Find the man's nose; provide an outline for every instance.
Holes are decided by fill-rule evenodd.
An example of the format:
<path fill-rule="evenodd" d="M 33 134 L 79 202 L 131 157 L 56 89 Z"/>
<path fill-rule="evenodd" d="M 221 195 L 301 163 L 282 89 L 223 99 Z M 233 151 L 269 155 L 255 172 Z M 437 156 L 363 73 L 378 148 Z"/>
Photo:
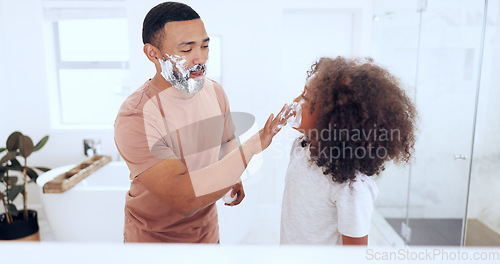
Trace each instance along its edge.
<path fill-rule="evenodd" d="M 199 64 L 201 65 L 205 64 L 208 58 L 208 52 L 206 52 L 200 49 L 196 49 L 195 53 L 193 55 L 192 63 L 195 65 Z"/>

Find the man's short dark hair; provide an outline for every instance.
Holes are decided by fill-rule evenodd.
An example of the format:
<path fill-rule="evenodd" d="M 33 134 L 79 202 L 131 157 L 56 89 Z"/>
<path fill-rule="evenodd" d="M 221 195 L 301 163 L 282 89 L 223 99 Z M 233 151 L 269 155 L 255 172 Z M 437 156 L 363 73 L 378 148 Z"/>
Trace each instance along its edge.
<path fill-rule="evenodd" d="M 176 2 L 164 2 L 152 8 L 147 14 L 145 18 L 143 23 L 142 36 L 144 44 L 149 43 L 155 47 L 160 48 L 161 44 L 161 40 L 164 35 L 164 27 L 166 23 L 176 21 L 186 21 L 201 18 L 196 11 L 195 11 L 189 6 L 185 4 Z"/>

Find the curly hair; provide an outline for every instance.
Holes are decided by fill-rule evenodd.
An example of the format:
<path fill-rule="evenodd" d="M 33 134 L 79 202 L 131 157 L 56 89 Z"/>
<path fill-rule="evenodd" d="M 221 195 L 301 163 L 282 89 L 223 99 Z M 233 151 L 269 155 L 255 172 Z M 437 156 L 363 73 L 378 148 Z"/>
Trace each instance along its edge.
<path fill-rule="evenodd" d="M 333 181 L 341 183 L 350 180 L 354 180 L 358 171 L 368 176 L 378 175 L 385 169 L 384 163 L 391 160 L 397 163 L 408 163 L 414 150 L 417 113 L 414 105 L 401 86 L 399 80 L 385 69 L 375 64 L 371 58 L 357 59 L 347 59 L 340 56 L 334 59 L 330 58 L 322 58 L 311 66 L 311 70 L 307 75 L 315 74 L 315 87 L 311 89 L 313 95 L 311 101 L 310 113 L 317 110 L 317 118 L 315 122 L 315 133 L 310 133 L 303 142 L 303 146 L 311 144 L 311 162 L 316 164 L 323 169 L 324 174 L 331 177 Z"/>

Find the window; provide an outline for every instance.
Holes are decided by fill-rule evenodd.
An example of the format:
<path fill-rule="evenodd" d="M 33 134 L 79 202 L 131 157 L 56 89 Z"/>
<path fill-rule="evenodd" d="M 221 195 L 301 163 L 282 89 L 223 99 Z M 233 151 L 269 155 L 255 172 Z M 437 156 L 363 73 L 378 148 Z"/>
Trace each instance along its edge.
<path fill-rule="evenodd" d="M 129 34 L 127 4 L 124 0 L 82 1 L 65 1 L 43 0 L 44 16 L 48 22 L 46 28 L 47 40 L 47 69 L 50 92 L 52 124 L 53 128 L 86 128 L 108 129 L 112 127 L 119 108 L 128 95 L 139 87 L 131 86 L 132 77 L 142 73 L 130 72 L 130 63 L 141 63 L 141 67 L 150 67 L 150 65 L 143 66 L 143 50 L 129 50 Z M 210 35 L 210 52 L 207 64 L 207 76 L 220 83 L 222 79 L 221 72 L 221 37 Z"/>
<path fill-rule="evenodd" d="M 127 19 L 95 19 L 61 20 L 54 22 L 53 26 L 57 75 L 58 79 L 59 115 L 61 125 L 112 125 L 118 110 L 125 97 L 129 92 L 126 79 L 128 75 L 129 61 Z"/>

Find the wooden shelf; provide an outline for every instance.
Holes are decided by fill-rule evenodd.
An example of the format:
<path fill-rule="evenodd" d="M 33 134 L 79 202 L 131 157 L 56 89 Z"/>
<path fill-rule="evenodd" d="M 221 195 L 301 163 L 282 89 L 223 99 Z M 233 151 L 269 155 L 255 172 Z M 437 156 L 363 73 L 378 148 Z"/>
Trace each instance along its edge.
<path fill-rule="evenodd" d="M 98 169 L 111 161 L 111 157 L 104 155 L 96 155 L 82 162 L 68 171 L 61 174 L 57 176 L 43 186 L 43 193 L 62 193 L 70 189 L 79 182 L 87 177 Z"/>

